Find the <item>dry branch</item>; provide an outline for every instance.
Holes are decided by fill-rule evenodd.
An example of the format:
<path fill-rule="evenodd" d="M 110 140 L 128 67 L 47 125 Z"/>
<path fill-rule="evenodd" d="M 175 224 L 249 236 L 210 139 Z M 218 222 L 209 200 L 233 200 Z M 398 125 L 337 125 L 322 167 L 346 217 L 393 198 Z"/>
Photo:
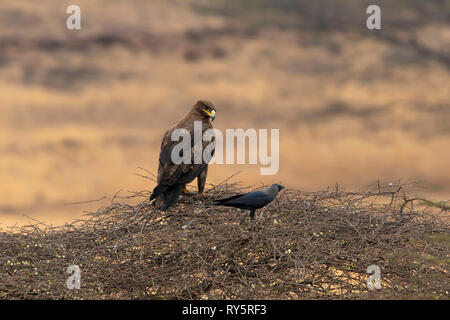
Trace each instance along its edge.
<path fill-rule="evenodd" d="M 442 297 L 448 296 L 449 228 L 448 221 L 433 213 L 429 207 L 422 210 L 410 210 L 406 204 L 416 200 L 403 194 L 405 187 L 385 188 L 379 185 L 366 192 L 345 192 L 340 189 L 308 193 L 296 190 L 284 190 L 275 202 L 259 212 L 255 221 L 239 222 L 249 213 L 231 208 L 213 207 L 212 201 L 238 192 L 242 189 L 228 179 L 207 191 L 208 198 L 201 200 L 183 196 L 177 206 L 165 212 L 160 211 L 147 202 L 149 192 L 137 192 L 125 197 L 115 196 L 110 205 L 90 214 L 86 218 L 61 227 L 51 227 L 37 223 L 0 233 L 0 299 L 95 299 L 104 298 L 175 299 L 232 298 L 247 299 L 349 298 Z M 381 268 L 382 290 L 369 290 L 366 285 L 367 267 L 374 264 Z M 67 267 L 75 264 L 81 268 L 81 290 L 66 289 Z M 135 205 L 118 202 L 132 197 L 144 200 Z"/>

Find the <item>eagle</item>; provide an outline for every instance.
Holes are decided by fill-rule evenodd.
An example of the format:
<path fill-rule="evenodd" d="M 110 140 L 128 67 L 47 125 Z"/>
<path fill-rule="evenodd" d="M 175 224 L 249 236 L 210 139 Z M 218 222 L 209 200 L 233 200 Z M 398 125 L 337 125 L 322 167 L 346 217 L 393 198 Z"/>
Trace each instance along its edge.
<path fill-rule="evenodd" d="M 201 131 L 202 137 L 206 130 L 213 129 L 212 122 L 215 118 L 216 110 L 215 106 L 211 102 L 203 100 L 199 100 L 185 117 L 175 125 L 165 132 L 162 140 L 159 161 L 157 184 L 152 193 L 150 200 L 157 199 L 154 203 L 157 208 L 164 210 L 176 204 L 181 193 L 187 194 L 186 184 L 191 183 L 196 177 L 198 184 L 198 196 L 202 195 L 205 187 L 208 169 L 208 164 L 203 158 L 203 154 L 200 161 L 194 161 L 195 157 L 194 142 L 194 123 L 201 124 Z M 175 146 L 181 142 L 172 140 L 172 134 L 176 130 L 183 131 L 179 129 L 185 129 L 190 134 L 191 138 L 190 150 L 191 154 L 191 163 L 175 163 L 172 158 L 172 152 Z M 213 137 L 211 137 L 211 141 L 201 141 L 203 151 L 207 145 L 215 142 Z M 215 144 L 212 149 L 211 155 L 215 154 L 214 153 Z M 183 150 L 180 154 L 182 157 Z"/>

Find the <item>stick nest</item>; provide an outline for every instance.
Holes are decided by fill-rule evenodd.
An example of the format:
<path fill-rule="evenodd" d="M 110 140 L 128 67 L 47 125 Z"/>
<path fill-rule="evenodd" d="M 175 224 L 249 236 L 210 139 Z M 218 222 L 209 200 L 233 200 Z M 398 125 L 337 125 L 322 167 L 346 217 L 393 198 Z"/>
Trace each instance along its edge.
<path fill-rule="evenodd" d="M 136 192 L 126 197 L 115 196 L 108 207 L 104 207 L 80 220 L 60 227 L 52 227 L 37 223 L 0 233 L 0 299 L 283 299 L 426 298 L 448 298 L 449 244 L 449 226 L 446 212 L 437 213 L 429 207 L 414 210 L 413 203 L 405 194 L 406 186 L 389 187 L 383 188 L 379 186 L 360 192 L 346 192 L 339 189 L 308 193 L 296 190 L 284 189 L 273 203 L 257 211 L 255 221 L 248 220 L 248 212 L 230 208 L 213 206 L 212 201 L 250 190 L 226 181 L 207 190 L 205 199 L 196 199 L 191 196 L 182 196 L 176 206 L 164 212 L 156 209 L 148 201 L 149 191 Z M 70 275 L 66 271 L 70 265 L 78 265 L 81 271 L 81 289 L 68 289 L 65 282 Z M 366 282 L 369 276 L 366 268 L 375 264 L 381 269 L 381 289 L 369 289 Z M 137 204 L 129 204 L 132 199 L 137 200 Z"/>

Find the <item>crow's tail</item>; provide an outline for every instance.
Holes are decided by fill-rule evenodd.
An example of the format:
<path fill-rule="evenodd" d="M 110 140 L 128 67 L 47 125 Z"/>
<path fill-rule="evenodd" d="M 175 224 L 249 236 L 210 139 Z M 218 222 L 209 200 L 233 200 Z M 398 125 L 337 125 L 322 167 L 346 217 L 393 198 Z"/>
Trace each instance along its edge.
<path fill-rule="evenodd" d="M 217 205 L 227 205 L 230 200 L 235 200 L 242 196 L 242 194 L 239 194 L 237 195 L 223 199 L 218 200 L 214 201 L 214 204 Z"/>

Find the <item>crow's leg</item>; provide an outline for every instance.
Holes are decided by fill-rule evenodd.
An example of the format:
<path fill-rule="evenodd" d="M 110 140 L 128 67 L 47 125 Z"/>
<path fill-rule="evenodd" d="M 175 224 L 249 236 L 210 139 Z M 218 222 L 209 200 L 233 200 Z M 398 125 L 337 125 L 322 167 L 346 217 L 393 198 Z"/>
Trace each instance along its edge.
<path fill-rule="evenodd" d="M 253 220 L 255 219 L 255 213 L 256 209 L 251 209 L 250 212 L 250 219 Z"/>

